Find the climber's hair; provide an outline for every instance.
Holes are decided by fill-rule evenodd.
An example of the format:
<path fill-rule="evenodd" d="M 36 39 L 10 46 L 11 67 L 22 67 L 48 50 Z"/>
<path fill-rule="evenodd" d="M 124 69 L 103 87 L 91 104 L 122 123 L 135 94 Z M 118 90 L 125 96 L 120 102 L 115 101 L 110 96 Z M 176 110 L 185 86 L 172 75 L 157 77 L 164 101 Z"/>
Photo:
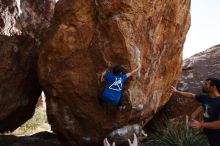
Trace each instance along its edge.
<path fill-rule="evenodd" d="M 112 71 L 115 76 L 119 75 L 124 73 L 125 69 L 121 66 L 118 65 L 114 67 Z"/>
<path fill-rule="evenodd" d="M 216 78 L 207 78 L 206 81 L 210 81 L 210 85 L 213 86 L 215 86 L 218 92 L 220 93 L 220 80 Z"/>

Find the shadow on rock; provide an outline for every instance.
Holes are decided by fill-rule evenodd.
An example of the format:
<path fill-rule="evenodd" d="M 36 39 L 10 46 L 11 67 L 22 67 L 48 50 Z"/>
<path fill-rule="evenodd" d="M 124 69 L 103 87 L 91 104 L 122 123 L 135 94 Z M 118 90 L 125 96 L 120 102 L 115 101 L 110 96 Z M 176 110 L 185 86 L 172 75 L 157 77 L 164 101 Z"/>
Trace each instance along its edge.
<path fill-rule="evenodd" d="M 3 146 L 66 146 L 60 141 L 59 141 L 56 135 L 52 133 L 46 132 L 42 132 L 29 136 L 24 136 L 6 135 L 0 135 L 0 145 Z"/>

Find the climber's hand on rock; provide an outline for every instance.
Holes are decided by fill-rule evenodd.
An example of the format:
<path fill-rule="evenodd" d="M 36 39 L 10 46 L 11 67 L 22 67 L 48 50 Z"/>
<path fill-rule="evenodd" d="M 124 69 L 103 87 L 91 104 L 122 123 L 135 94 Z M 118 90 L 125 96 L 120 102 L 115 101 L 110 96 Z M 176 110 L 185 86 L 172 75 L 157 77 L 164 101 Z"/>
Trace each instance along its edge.
<path fill-rule="evenodd" d="M 171 91 L 174 92 L 178 92 L 178 90 L 173 86 L 171 86 Z"/>
<path fill-rule="evenodd" d="M 107 70 L 106 70 L 102 72 L 101 77 L 101 82 L 104 82 L 105 81 L 104 76 L 106 74 Z"/>
<path fill-rule="evenodd" d="M 103 76 L 106 74 L 107 70 L 104 70 L 102 73 Z"/>

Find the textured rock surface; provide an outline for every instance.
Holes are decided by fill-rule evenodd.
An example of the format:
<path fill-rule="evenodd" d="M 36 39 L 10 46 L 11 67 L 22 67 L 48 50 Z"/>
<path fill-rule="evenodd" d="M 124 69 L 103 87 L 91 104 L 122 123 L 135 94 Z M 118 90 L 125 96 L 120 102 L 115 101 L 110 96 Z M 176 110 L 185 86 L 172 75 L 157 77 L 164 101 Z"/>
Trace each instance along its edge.
<path fill-rule="evenodd" d="M 38 53 L 40 42 L 40 37 L 47 27 L 49 26 L 51 17 L 53 16 L 53 13 L 55 2 L 51 0 L 38 0 L 33 2 L 32 0 L 0 0 L 0 59 L 1 57 L 0 66 L 0 132 L 3 132 L 15 129 L 29 119 L 33 115 L 35 107 L 37 100 L 40 95 L 41 91 L 37 76 L 37 61 Z"/>
<path fill-rule="evenodd" d="M 219 78 L 220 74 L 220 45 L 217 45 L 203 52 L 197 54 L 185 60 L 184 59 L 183 69 L 181 77 L 178 82 L 177 87 L 180 90 L 187 91 L 195 93 L 201 93 L 202 91 L 202 82 L 209 77 L 215 77 Z M 188 115 L 192 117 L 197 117 L 197 118 L 201 117 L 200 112 L 201 114 L 201 104 L 199 104 L 199 102 L 182 97 L 180 95 L 174 94 L 171 99 L 168 103 L 165 109 L 163 109 L 163 115 L 165 112 L 169 119 L 175 119 L 177 120 Z"/>
<path fill-rule="evenodd" d="M 147 0 L 97 0 L 93 1 L 89 0 L 60 0 L 56 5 L 54 21 L 44 41 L 39 59 L 39 73 L 40 81 L 47 97 L 47 112 L 49 121 L 52 125 L 52 130 L 61 135 L 71 145 L 77 145 L 75 141 L 97 142 L 112 131 L 125 125 L 136 123 L 146 123 L 168 100 L 170 95 L 168 86 L 175 84 L 181 71 L 182 59 L 181 60 L 183 44 L 188 29 L 190 17 L 189 13 L 190 1 L 188 0 L 165 1 Z M 123 100 L 124 110 L 120 112 L 118 108 L 109 106 L 99 106 L 97 98 L 104 85 L 99 82 L 101 72 L 117 64 L 121 64 L 129 70 L 134 69 L 140 62 L 143 67 L 140 72 L 127 81 L 124 89 Z"/>

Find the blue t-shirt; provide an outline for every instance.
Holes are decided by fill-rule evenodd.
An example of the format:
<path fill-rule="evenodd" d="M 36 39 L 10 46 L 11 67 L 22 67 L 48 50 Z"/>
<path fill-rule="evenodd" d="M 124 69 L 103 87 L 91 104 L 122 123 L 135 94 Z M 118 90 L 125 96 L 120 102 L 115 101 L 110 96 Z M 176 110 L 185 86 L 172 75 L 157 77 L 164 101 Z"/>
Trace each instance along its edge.
<path fill-rule="evenodd" d="M 120 75 L 116 76 L 112 73 L 106 73 L 104 76 L 104 77 L 106 84 L 105 89 L 102 95 L 102 98 L 104 102 L 110 103 L 116 105 L 119 103 L 123 87 L 123 84 L 126 79 L 127 79 L 127 75 Z"/>
<path fill-rule="evenodd" d="M 213 98 L 209 98 L 211 97 L 207 94 L 198 94 L 200 95 L 196 95 L 196 99 L 200 102 L 202 103 L 203 111 L 203 116 L 204 122 L 210 122 L 220 120 L 220 96 Z M 204 128 L 204 132 L 207 136 L 209 140 L 211 146 L 220 146 L 220 129 L 208 129 Z"/>

